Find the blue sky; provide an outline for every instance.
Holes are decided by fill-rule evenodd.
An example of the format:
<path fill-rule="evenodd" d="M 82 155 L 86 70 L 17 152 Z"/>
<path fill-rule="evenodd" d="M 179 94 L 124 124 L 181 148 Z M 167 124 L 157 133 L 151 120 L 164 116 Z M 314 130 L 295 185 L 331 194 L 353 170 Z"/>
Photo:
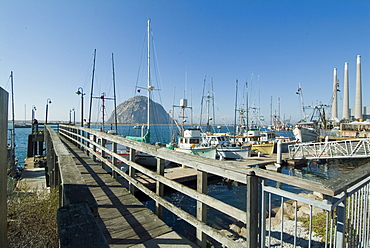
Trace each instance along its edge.
<path fill-rule="evenodd" d="M 271 98 L 273 113 L 278 110 L 279 97 L 281 118 L 290 119 L 293 123 L 302 117 L 299 97 L 296 92 L 299 83 L 302 87 L 305 105 L 330 104 L 333 85 L 333 68 L 338 68 L 338 79 L 342 92 L 344 63 L 349 61 L 350 91 L 350 108 L 354 107 L 356 56 L 362 55 L 363 106 L 370 106 L 370 99 L 365 94 L 370 91 L 370 1 L 364 1 L 218 1 L 112 1 L 7 1 L 1 0 L 0 5 L 0 86 L 10 91 L 9 79 L 10 71 L 14 72 L 16 119 L 24 119 L 26 105 L 26 118 L 30 119 L 32 105 L 37 107 L 36 117 L 44 121 L 46 98 L 52 98 L 48 120 L 68 120 L 70 109 L 76 108 L 76 120 L 80 119 L 80 99 L 75 93 L 78 87 L 83 87 L 87 94 L 85 100 L 85 114 L 88 109 L 92 70 L 93 52 L 97 50 L 94 97 L 105 91 L 107 97 L 113 97 L 111 55 L 114 52 L 118 104 L 135 95 L 135 85 L 146 86 L 146 40 L 147 20 L 151 19 L 154 44 L 152 59 L 157 64 L 151 66 L 152 71 L 153 85 L 161 90 L 154 94 L 153 100 L 162 104 L 168 112 L 185 94 L 193 108 L 194 122 L 199 120 L 204 79 L 206 83 L 206 93 L 213 86 L 216 122 L 221 124 L 234 122 L 235 82 L 239 81 L 238 97 L 240 108 L 245 101 L 245 85 L 248 81 L 249 105 L 258 109 L 266 122 L 270 122 Z M 92 121 L 100 121 L 99 101 L 94 99 Z M 342 93 L 338 94 L 339 117 L 342 116 Z M 110 113 L 113 109 L 112 101 L 107 101 L 106 111 Z"/>

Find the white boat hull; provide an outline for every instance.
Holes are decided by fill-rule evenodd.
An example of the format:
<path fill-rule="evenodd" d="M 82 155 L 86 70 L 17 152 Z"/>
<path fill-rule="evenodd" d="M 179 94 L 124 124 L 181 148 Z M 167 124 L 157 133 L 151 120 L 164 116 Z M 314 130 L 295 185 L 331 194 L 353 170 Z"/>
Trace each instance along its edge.
<path fill-rule="evenodd" d="M 223 147 L 217 148 L 217 154 L 220 158 L 231 159 L 239 159 L 246 158 L 251 156 L 251 150 L 250 146 L 238 146 L 236 147 Z"/>
<path fill-rule="evenodd" d="M 319 135 L 319 134 L 316 130 L 308 128 L 300 127 L 296 127 L 293 129 L 293 133 L 295 137 L 298 142 L 312 142 L 316 141 Z"/>
<path fill-rule="evenodd" d="M 175 151 L 183 152 L 186 153 L 201 156 L 203 157 L 215 159 L 216 157 L 216 148 L 202 147 L 195 147 L 193 148 L 175 148 Z"/>

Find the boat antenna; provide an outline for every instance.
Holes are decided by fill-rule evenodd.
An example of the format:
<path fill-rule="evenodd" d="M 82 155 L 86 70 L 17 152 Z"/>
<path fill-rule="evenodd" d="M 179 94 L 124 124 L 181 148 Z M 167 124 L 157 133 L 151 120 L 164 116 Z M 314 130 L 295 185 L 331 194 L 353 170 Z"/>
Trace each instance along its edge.
<path fill-rule="evenodd" d="M 114 111 L 115 129 L 117 134 L 118 134 L 117 123 L 117 109 L 116 92 L 116 87 L 115 78 L 114 61 L 114 56 L 112 52 L 112 78 L 113 82 L 114 98 L 113 96 L 114 102 Z"/>
<path fill-rule="evenodd" d="M 303 121 L 306 121 L 306 113 L 304 104 L 303 95 L 303 94 L 300 84 L 298 84 L 298 89 L 296 93 L 297 94 L 299 94 L 302 107 L 303 113 L 304 116 Z"/>
<path fill-rule="evenodd" d="M 94 49 L 93 65 L 92 78 L 91 86 L 90 99 L 89 117 L 88 124 L 88 128 L 90 128 L 91 122 L 92 105 L 93 92 L 94 80 L 95 69 L 96 53 L 96 49 Z"/>

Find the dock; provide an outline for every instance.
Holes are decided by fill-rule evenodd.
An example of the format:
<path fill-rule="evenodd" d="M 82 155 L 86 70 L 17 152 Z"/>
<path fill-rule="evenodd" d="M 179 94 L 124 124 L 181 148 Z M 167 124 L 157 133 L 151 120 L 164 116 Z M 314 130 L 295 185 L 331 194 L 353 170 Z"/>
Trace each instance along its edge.
<path fill-rule="evenodd" d="M 187 239 L 175 232 L 169 227 L 157 216 L 152 211 L 148 209 L 125 188 L 103 169 L 100 163 L 94 161 L 70 142 L 64 140 L 65 144 L 70 151 L 77 166 L 90 191 L 96 200 L 98 205 L 98 214 L 97 221 L 98 225 L 110 247 L 173 247 L 177 246 L 182 247 L 197 247 Z"/>
<path fill-rule="evenodd" d="M 24 168 L 23 168 L 21 176 L 21 180 L 19 180 L 17 184 L 17 188 L 22 190 L 26 189 L 33 190 L 42 190 L 46 188 L 47 188 L 45 169 L 44 167 L 39 167 L 38 158 L 36 161 L 34 157 L 30 157 L 26 159 Z"/>

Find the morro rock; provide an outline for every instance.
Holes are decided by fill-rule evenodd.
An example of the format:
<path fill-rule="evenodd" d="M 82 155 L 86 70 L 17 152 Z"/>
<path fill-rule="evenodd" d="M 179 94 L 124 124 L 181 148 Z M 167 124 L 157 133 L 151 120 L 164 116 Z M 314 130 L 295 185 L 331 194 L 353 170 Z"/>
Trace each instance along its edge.
<path fill-rule="evenodd" d="M 145 96 L 136 96 L 125 101 L 117 106 L 117 122 L 121 124 L 147 124 L 147 102 L 148 98 Z M 164 109 L 161 105 L 151 100 L 150 101 L 150 124 L 172 124 L 173 122 L 170 116 Z M 108 120 L 108 123 L 114 123 L 114 110 Z"/>

